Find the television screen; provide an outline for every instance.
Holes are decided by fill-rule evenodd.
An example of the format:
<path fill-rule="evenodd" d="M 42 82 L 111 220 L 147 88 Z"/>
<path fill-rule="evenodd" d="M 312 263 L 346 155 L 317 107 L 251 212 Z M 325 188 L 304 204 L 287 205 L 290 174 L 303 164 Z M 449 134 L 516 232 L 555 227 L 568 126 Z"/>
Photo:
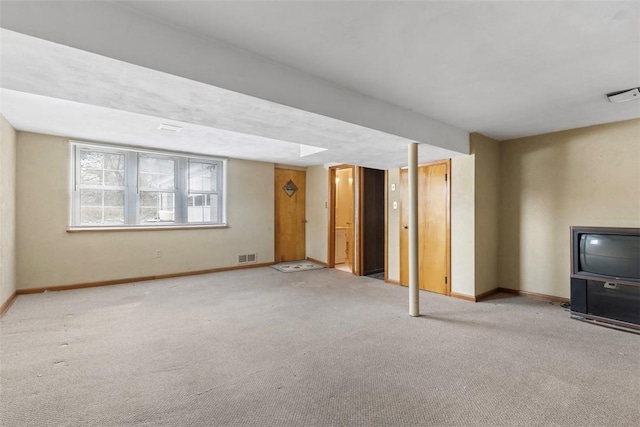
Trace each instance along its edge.
<path fill-rule="evenodd" d="M 603 234 L 593 233 L 585 233 L 580 235 L 579 242 L 579 269 L 581 272 L 593 274 L 601 276 L 608 276 L 616 278 L 622 278 L 634 280 L 640 280 L 640 236 L 636 235 Z"/>

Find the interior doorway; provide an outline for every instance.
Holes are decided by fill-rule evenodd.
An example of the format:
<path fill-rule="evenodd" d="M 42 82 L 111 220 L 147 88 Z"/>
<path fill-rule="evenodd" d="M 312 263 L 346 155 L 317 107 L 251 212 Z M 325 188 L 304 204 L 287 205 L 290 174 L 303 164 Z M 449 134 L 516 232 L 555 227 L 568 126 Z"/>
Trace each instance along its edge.
<path fill-rule="evenodd" d="M 450 295 L 450 188 L 449 184 L 450 168 L 450 160 L 420 166 L 418 170 L 418 207 L 419 289 L 443 294 Z M 402 169 L 400 175 L 400 227 L 400 284 L 407 286 L 409 281 L 408 254 L 408 175 L 407 169 Z"/>
<path fill-rule="evenodd" d="M 329 234 L 329 258 L 328 266 L 350 273 L 359 274 L 354 263 L 355 257 L 355 209 L 356 168 L 350 165 L 334 166 L 329 169 L 330 191 Z"/>
<path fill-rule="evenodd" d="M 386 173 L 382 170 L 367 168 L 359 168 L 360 174 L 359 196 L 360 206 L 360 234 L 359 257 L 362 275 L 369 276 L 385 280 L 386 226 L 386 216 L 385 212 L 386 200 Z"/>

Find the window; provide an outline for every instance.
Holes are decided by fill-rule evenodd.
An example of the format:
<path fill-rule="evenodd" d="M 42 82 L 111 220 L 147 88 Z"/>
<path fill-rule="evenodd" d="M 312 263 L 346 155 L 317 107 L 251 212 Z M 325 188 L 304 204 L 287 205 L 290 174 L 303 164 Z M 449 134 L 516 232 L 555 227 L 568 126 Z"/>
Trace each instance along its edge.
<path fill-rule="evenodd" d="M 176 218 L 175 212 L 176 202 L 176 167 L 179 159 L 166 157 L 138 154 L 138 221 L 141 223 L 168 223 L 175 224 Z"/>
<path fill-rule="evenodd" d="M 191 223 L 206 222 L 218 222 L 220 217 L 219 210 L 221 193 L 219 188 L 218 179 L 218 165 L 189 159 L 189 164 L 188 197 L 188 205 L 187 222 Z"/>
<path fill-rule="evenodd" d="M 225 225 L 223 184 L 225 160 L 202 157 L 190 157 L 178 154 L 137 150 L 108 146 L 73 143 L 74 185 L 72 227 L 158 226 L 211 225 Z"/>

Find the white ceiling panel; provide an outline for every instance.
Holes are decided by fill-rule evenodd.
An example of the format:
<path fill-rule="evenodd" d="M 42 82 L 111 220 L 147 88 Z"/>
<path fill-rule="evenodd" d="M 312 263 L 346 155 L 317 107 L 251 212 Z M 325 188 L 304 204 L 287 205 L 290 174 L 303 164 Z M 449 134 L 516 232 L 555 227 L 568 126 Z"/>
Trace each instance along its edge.
<path fill-rule="evenodd" d="M 307 1 L 287 2 L 255 1 L 69 2 L 3 2 L 0 38 L 0 111 L 19 129 L 113 143 L 130 144 L 298 165 L 348 163 L 384 169 L 406 164 L 407 135 L 423 135 L 432 145 L 420 145 L 421 163 L 467 153 L 468 145 L 455 143 L 474 131 L 502 140 L 640 117 L 640 101 L 612 105 L 605 96 L 608 92 L 640 86 L 640 2 L 436 1 Z M 174 135 L 158 134 L 157 124 L 168 121 L 183 126 L 184 131 Z M 5 29 L 26 28 L 34 37 Z M 219 74 L 228 86 L 211 84 Z M 194 55 L 211 47 L 212 57 Z M 269 96 L 280 91 L 282 103 Z M 118 29 L 107 33 L 111 21 Z M 149 50 L 129 48 L 147 45 Z M 260 75 L 251 63 L 267 74 Z"/>

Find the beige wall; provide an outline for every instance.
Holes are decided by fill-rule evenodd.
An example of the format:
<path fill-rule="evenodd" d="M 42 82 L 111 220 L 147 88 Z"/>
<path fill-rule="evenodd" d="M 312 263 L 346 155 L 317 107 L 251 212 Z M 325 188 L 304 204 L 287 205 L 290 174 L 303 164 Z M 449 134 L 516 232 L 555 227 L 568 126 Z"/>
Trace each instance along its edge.
<path fill-rule="evenodd" d="M 322 262 L 328 262 L 328 185 L 328 171 L 323 165 L 313 166 L 307 168 L 306 185 L 306 217 L 307 221 L 306 226 L 306 256 Z"/>
<path fill-rule="evenodd" d="M 475 155 L 471 155 L 456 157 L 451 160 L 451 288 L 452 293 L 474 296 L 475 290 Z"/>
<path fill-rule="evenodd" d="M 471 134 L 472 155 L 452 158 L 452 216 L 451 220 L 452 292 L 477 296 L 498 286 L 563 297 L 569 297 L 569 225 L 640 226 L 640 120 L 636 120 L 544 135 L 499 143 L 478 134 Z M 259 263 L 273 260 L 273 164 L 235 160 L 229 160 L 229 229 L 201 230 L 67 233 L 70 199 L 70 152 L 67 139 L 18 131 L 16 148 L 15 130 L 2 118 L 2 216 L 1 220 L 2 264 L 0 301 L 6 300 L 15 288 L 43 287 L 191 271 L 237 265 L 237 254 L 257 252 Z M 327 262 L 328 172 L 322 165 L 307 168 L 307 256 Z M 393 210 L 393 201 L 399 201 L 399 169 L 389 170 L 388 185 L 397 184 L 396 192 L 389 190 L 388 221 L 388 276 L 391 281 L 399 280 L 399 210 Z M 17 178 L 12 181 L 12 151 L 17 149 Z M 11 213 L 16 206 L 12 195 L 17 188 L 17 216 Z M 162 258 L 155 258 L 155 250 L 162 251 Z M 12 229 L 17 229 L 17 242 L 13 236 Z M 10 268 L 17 259 L 16 270 Z"/>
<path fill-rule="evenodd" d="M 470 138 L 470 155 L 452 158 L 451 250 L 452 292 L 469 296 L 477 296 L 498 288 L 498 254 L 500 179 L 500 143 L 477 133 L 471 133 Z"/>
<path fill-rule="evenodd" d="M 70 151 L 68 139 L 38 134 L 18 132 L 17 152 L 17 277 L 18 289 L 63 285 L 184 272 L 235 266 L 238 254 L 257 253 L 258 262 L 273 262 L 274 252 L 274 164 L 231 159 L 228 163 L 228 205 L 227 214 L 230 227 L 225 229 L 207 229 L 115 232 L 111 231 L 67 233 L 70 207 Z M 155 258 L 156 250 L 161 250 L 162 258 Z"/>
<path fill-rule="evenodd" d="M 16 258 L 15 254 L 16 240 L 15 224 L 16 212 L 16 132 L 6 119 L 0 113 L 0 306 L 12 296 L 16 289 Z"/>
<path fill-rule="evenodd" d="M 500 259 L 499 270 L 500 286 L 561 297 L 569 298 L 570 250 L 569 226 L 609 226 L 640 227 L 640 119 L 519 139 L 501 143 L 501 186 Z"/>
<path fill-rule="evenodd" d="M 493 290 L 498 287 L 498 250 L 499 218 L 500 178 L 500 144 L 496 141 L 474 132 L 470 137 L 470 142 L 475 164 L 475 243 L 475 295 L 479 295 Z"/>
<path fill-rule="evenodd" d="M 396 168 L 388 170 L 388 178 L 387 187 L 388 201 L 387 212 L 388 216 L 387 233 L 388 250 L 387 255 L 388 281 L 399 282 L 400 278 L 400 261 L 399 257 L 400 239 L 400 169 Z M 394 210 L 394 202 L 398 203 Z"/>
<path fill-rule="evenodd" d="M 354 186 L 352 168 L 336 169 L 336 208 L 335 215 L 336 227 L 352 227 L 354 219 L 354 201 L 353 184 Z"/>

